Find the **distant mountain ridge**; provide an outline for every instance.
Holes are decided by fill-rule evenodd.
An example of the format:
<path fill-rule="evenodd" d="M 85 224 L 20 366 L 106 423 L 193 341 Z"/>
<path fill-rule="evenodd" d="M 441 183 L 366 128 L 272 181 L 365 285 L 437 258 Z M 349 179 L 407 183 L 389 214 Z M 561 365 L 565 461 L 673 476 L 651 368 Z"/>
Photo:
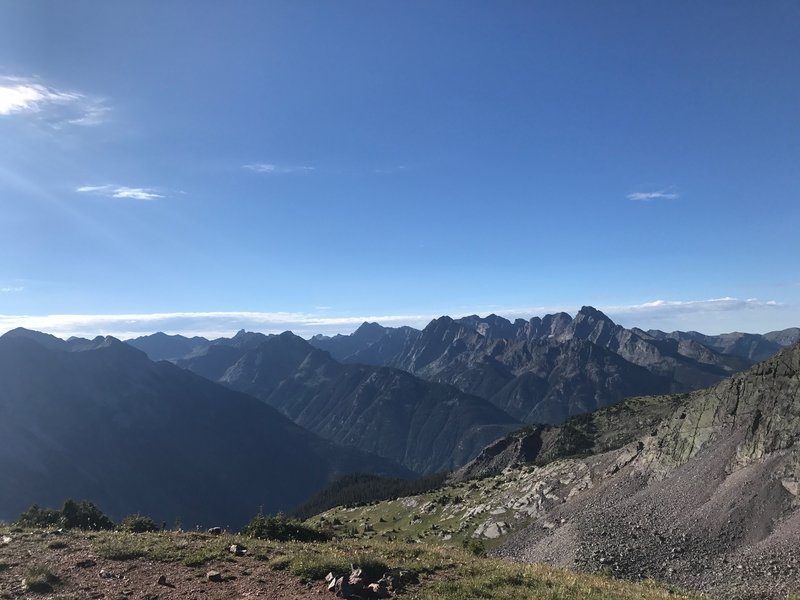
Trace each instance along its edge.
<path fill-rule="evenodd" d="M 407 476 L 412 473 L 386 459 L 334 444 L 301 428 L 259 400 L 214 383 L 167 362 L 153 362 L 142 352 L 111 337 L 63 340 L 37 332 L 18 329 L 0 337 L 0 471 L 4 479 L 0 489 L 0 519 L 11 520 L 32 503 L 58 507 L 67 497 L 91 499 L 116 519 L 137 511 L 172 524 L 179 517 L 185 526 L 221 524 L 239 528 L 261 508 L 269 512 L 291 509 L 340 474 L 368 471 Z"/>
<path fill-rule="evenodd" d="M 395 461 L 421 474 L 456 468 L 471 458 L 486 444 L 520 426 L 519 422 L 485 400 L 462 392 L 451 386 L 424 381 L 402 370 L 366 365 L 343 364 L 289 331 L 282 334 L 260 338 L 260 343 L 245 345 L 211 344 L 204 352 L 176 361 L 178 365 L 205 377 L 256 397 L 276 408 L 299 425 L 335 442 L 350 445 Z"/>
<path fill-rule="evenodd" d="M 357 361 L 400 368 L 428 380 L 452 384 L 464 391 L 487 399 L 513 416 L 526 422 L 558 423 L 571 416 L 613 404 L 628 396 L 688 391 L 708 386 L 773 354 L 800 336 L 800 330 L 792 329 L 763 335 L 738 333 L 708 336 L 691 332 L 667 333 L 620 327 L 599 310 L 586 305 L 573 317 L 565 312 L 512 322 L 494 314 L 483 317 L 473 315 L 457 319 L 445 316 L 434 320 L 421 331 L 404 332 L 401 337 L 397 329 L 385 328 L 383 337 L 375 336 L 375 324 L 370 324 L 371 336 L 359 335 L 312 338 L 311 343 L 335 352 L 342 348 L 345 362 Z"/>
<path fill-rule="evenodd" d="M 350 335 L 314 336 L 308 344 L 329 353 L 338 362 L 400 369 L 431 382 L 453 385 L 464 393 L 485 399 L 516 419 L 528 423 L 559 423 L 572 416 L 612 405 L 626 397 L 689 391 L 706 387 L 769 356 L 800 337 L 800 329 L 796 328 L 762 335 L 734 333 L 709 336 L 695 332 L 665 332 L 622 327 L 593 307 L 585 306 L 574 316 L 560 313 L 512 321 L 493 314 L 483 317 L 472 315 L 456 319 L 445 316 L 432 320 L 422 331 L 408 327 L 393 328 L 365 322 Z M 208 341 L 200 349 L 195 345 L 190 355 L 192 370 L 208 378 L 221 381 L 226 371 L 239 356 L 241 344 L 257 345 L 269 337 L 262 334 L 240 332 L 233 338 Z M 145 337 L 130 342 L 143 347 L 150 343 Z M 241 381 L 228 383 L 234 387 L 244 385 Z"/>

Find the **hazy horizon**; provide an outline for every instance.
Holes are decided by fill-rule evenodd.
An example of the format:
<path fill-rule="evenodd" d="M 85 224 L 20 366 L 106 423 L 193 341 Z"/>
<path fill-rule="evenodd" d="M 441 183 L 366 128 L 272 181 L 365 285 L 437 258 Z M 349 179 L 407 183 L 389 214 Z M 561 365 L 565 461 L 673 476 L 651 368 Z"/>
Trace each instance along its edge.
<path fill-rule="evenodd" d="M 109 335 L 124 340 L 159 332 L 171 335 L 198 336 L 210 339 L 232 336 L 241 329 L 269 334 L 290 331 L 307 339 L 317 334 L 329 335 L 353 333 L 364 322 L 375 322 L 388 327 L 410 326 L 421 330 L 433 319 L 443 316 L 458 318 L 477 314 L 482 317 L 495 314 L 511 321 L 564 312 L 574 316 L 581 307 L 543 307 L 524 309 L 482 308 L 478 310 L 459 310 L 427 315 L 368 315 L 362 316 L 279 312 L 275 313 L 231 312 L 127 314 L 121 315 L 77 315 L 14 316 L 0 315 L 0 333 L 19 327 L 45 332 L 66 339 L 70 337 L 92 338 L 98 335 Z M 775 326 L 759 330 L 735 326 L 737 322 L 748 322 L 740 316 L 748 311 L 763 309 L 765 304 L 753 299 L 743 301 L 732 298 L 722 298 L 686 303 L 658 301 L 636 305 L 597 307 L 616 323 L 629 328 L 692 331 L 713 335 L 732 332 L 755 333 L 761 334 L 800 326 L 788 322 L 784 305 L 767 305 L 776 311 Z"/>

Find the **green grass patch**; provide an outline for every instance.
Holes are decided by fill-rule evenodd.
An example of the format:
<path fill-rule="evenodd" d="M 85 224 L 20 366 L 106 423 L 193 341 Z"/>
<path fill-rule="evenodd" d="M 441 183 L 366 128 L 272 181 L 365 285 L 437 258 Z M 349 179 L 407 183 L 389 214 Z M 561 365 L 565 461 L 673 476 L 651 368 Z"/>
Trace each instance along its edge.
<path fill-rule="evenodd" d="M 41 565 L 34 565 L 25 570 L 23 582 L 26 590 L 35 593 L 48 593 L 52 591 L 54 586 L 59 582 L 59 577 L 52 572 L 47 566 Z"/>
<path fill-rule="evenodd" d="M 536 565 L 521 565 L 490 559 L 469 558 L 440 579 L 420 587 L 413 596 L 420 600 L 518 600 L 522 598 L 535 598 L 539 600 L 687 600 L 701 598 L 668 590 L 651 583 L 638 584 L 548 568 Z"/>
<path fill-rule="evenodd" d="M 266 556 L 270 549 L 267 543 L 257 540 L 247 540 L 246 544 L 240 537 L 230 535 L 214 536 L 205 534 L 169 532 L 143 533 L 132 533 L 116 531 L 97 533 L 95 548 L 98 556 L 112 560 L 124 561 L 140 558 L 158 562 L 180 562 L 189 567 L 200 567 L 211 561 L 218 560 L 234 560 L 228 548 L 235 543 L 239 543 L 248 548 L 248 553 L 257 557 Z"/>

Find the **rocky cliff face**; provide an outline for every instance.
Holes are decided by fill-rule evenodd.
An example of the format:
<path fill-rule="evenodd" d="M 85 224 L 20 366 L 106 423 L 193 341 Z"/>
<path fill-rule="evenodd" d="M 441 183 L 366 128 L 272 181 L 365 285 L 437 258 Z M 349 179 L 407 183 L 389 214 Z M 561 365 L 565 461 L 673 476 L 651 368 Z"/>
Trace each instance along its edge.
<path fill-rule="evenodd" d="M 561 331 L 562 338 L 523 336 L 508 338 L 487 337 L 474 329 L 475 323 L 468 319 L 455 321 L 444 317 L 433 321 L 413 344 L 392 360 L 394 365 L 429 380 L 447 383 L 484 398 L 523 422 L 558 423 L 573 415 L 591 411 L 617 402 L 630 395 L 662 393 L 670 390 L 671 383 L 668 377 L 655 374 L 596 343 L 566 334 L 573 322 L 556 316 L 536 331 Z M 497 324 L 497 317 L 490 328 L 480 328 L 485 332 L 494 331 L 509 334 L 508 328 Z"/>
<path fill-rule="evenodd" d="M 586 306 L 573 317 L 563 313 L 512 322 L 496 315 L 481 317 L 476 315 L 455 319 L 446 316 L 434 320 L 420 332 L 388 330 L 381 337 L 373 326 L 363 332 L 364 326 L 350 336 L 339 336 L 311 341 L 321 347 L 336 347 L 350 353 L 344 361 L 386 365 L 405 370 L 429 381 L 452 384 L 464 392 L 482 397 L 523 422 L 560 423 L 569 417 L 616 403 L 628 396 L 686 391 L 712 385 L 732 373 L 749 367 L 753 362 L 745 356 L 726 354 L 702 343 L 691 335 L 651 334 L 638 329 L 627 329 L 616 324 L 599 310 Z M 779 346 L 758 336 L 751 336 L 760 342 L 759 356 Z"/>
<path fill-rule="evenodd" d="M 755 462 L 762 462 L 766 456 L 792 449 L 800 438 L 800 345 L 783 351 L 746 372 L 735 375 L 711 388 L 690 394 L 686 402 L 661 423 L 655 435 L 646 440 L 643 454 L 648 462 L 667 469 L 684 464 L 721 440 L 730 439 L 738 435 L 742 438 L 736 449 L 735 458 L 728 468 L 735 470 Z"/>
<path fill-rule="evenodd" d="M 341 362 L 346 360 L 355 353 L 370 346 L 385 336 L 392 330 L 375 323 L 363 322 L 352 334 L 346 335 L 339 334 L 332 336 L 316 335 L 309 340 L 310 344 L 317 348 L 328 352 L 332 357 Z"/>

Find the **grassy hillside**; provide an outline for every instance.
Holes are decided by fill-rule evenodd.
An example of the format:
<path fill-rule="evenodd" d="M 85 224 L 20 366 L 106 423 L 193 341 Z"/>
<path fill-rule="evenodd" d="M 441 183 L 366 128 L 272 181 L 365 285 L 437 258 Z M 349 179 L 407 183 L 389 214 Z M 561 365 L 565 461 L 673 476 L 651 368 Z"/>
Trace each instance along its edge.
<path fill-rule="evenodd" d="M 357 506 L 339 506 L 308 520 L 321 527 L 330 527 L 342 534 L 356 535 L 363 539 L 398 540 L 412 543 L 427 542 L 462 548 L 466 542 L 477 548 L 478 541 L 485 548 L 491 547 L 498 538 L 513 529 L 519 529 L 537 516 L 544 503 L 548 502 L 545 482 L 551 478 L 569 480 L 573 485 L 580 486 L 583 463 L 566 459 L 543 467 L 523 466 L 491 477 L 448 485 L 423 494 Z"/>
<path fill-rule="evenodd" d="M 486 559 L 458 549 L 434 545 L 372 540 L 342 539 L 324 543 L 272 542 L 225 534 L 169 532 L 148 533 L 53 531 L 0 527 L 0 598 L 41 597 L 42 593 L 65 600 L 96 597 L 119 598 L 221 598 L 261 596 L 297 599 L 334 597 L 326 588 L 324 577 L 329 571 L 349 571 L 352 564 L 374 572 L 403 570 L 406 586 L 398 597 L 425 600 L 513 599 L 532 598 L 539 600 L 657 600 L 669 598 L 693 598 L 650 584 L 631 584 L 600 577 Z M 235 556 L 228 549 L 235 542 L 247 548 L 245 556 Z M 219 573 L 219 581 L 212 581 L 206 576 L 212 570 Z"/>

